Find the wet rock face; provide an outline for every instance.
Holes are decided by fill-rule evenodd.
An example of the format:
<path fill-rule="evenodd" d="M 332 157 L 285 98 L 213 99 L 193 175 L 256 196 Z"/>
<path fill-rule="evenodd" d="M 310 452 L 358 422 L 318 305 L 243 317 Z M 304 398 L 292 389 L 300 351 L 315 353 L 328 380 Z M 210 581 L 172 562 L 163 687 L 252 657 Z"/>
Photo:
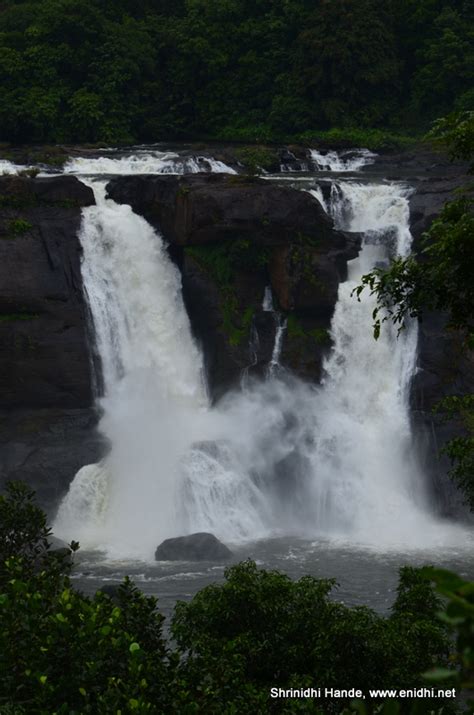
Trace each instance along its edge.
<path fill-rule="evenodd" d="M 94 202 L 92 191 L 73 177 L 61 177 L 49 179 L 0 178 L 0 381 L 3 408 L 32 407 L 40 408 L 53 407 L 77 408 L 91 406 L 91 381 L 85 331 L 85 320 L 80 269 L 80 246 L 77 235 L 80 225 L 80 207 Z"/>
<path fill-rule="evenodd" d="M 25 478 L 39 493 L 40 502 L 47 508 L 63 493 L 84 456 L 94 438 L 90 360 L 86 336 L 86 319 L 80 268 L 80 245 L 77 236 L 81 219 L 81 207 L 94 204 L 93 192 L 74 177 L 67 176 L 42 179 L 12 176 L 0 179 L 0 484 L 9 478 Z"/>
<path fill-rule="evenodd" d="M 418 370 L 412 382 L 411 400 L 414 424 L 424 448 L 425 470 L 431 475 L 435 498 L 440 512 L 448 516 L 457 516 L 463 512 L 462 497 L 447 475 L 451 465 L 448 459 L 441 451 L 446 442 L 460 435 L 463 431 L 462 425 L 453 420 L 446 422 L 443 418 L 443 410 L 437 408 L 441 401 L 448 396 L 474 394 L 474 355 L 463 346 L 463 337 L 455 331 L 447 329 L 445 316 L 434 313 L 426 313 L 419 327 L 418 350 Z"/>
<path fill-rule="evenodd" d="M 283 338 L 284 364 L 302 376 L 316 381 L 320 378 L 322 361 L 330 346 L 327 333 L 337 298 L 338 284 L 347 276 L 347 261 L 357 256 L 360 246 L 360 237 L 334 230 L 333 222 L 315 198 L 308 193 L 276 185 L 261 179 L 220 175 L 180 176 L 143 176 L 119 177 L 108 183 L 108 193 L 115 201 L 127 203 L 160 230 L 170 245 L 170 253 L 182 270 L 183 294 L 194 332 L 203 347 L 212 397 L 218 399 L 238 382 L 243 370 L 262 375 L 272 358 L 277 326 L 273 315 L 263 312 L 262 305 L 265 288 L 271 286 L 276 310 L 293 319 Z"/>
<path fill-rule="evenodd" d="M 322 317 L 331 317 L 336 303 L 339 283 L 347 277 L 347 261 L 357 256 L 361 244 L 346 239 L 342 233 L 335 232 L 330 246 L 307 245 L 297 241 L 274 250 L 271 256 L 269 268 L 271 285 L 281 307 L 285 311 L 297 310 L 301 314 L 309 314 Z"/>
<path fill-rule="evenodd" d="M 447 318 L 439 313 L 425 312 L 419 326 L 418 349 L 418 370 L 412 381 L 411 400 L 414 424 L 422 449 L 425 471 L 430 474 L 438 509 L 441 513 L 451 516 L 462 514 L 462 497 L 447 475 L 450 467 L 449 461 L 441 452 L 443 446 L 449 440 L 459 435 L 461 427 L 453 421 L 445 422 L 441 413 L 434 409 L 448 395 L 472 394 L 474 390 L 474 371 L 473 356 L 462 349 L 462 336 L 446 327 Z M 456 198 L 458 189 L 469 181 L 466 175 L 467 165 L 458 163 L 454 165 L 434 154 L 426 167 L 424 175 L 413 177 L 414 192 L 410 198 L 410 225 L 414 240 L 414 252 L 422 262 L 423 235 L 441 212 L 445 203 Z M 418 171 L 418 161 L 415 157 L 411 160 Z"/>
<path fill-rule="evenodd" d="M 213 534 L 202 532 L 180 537 L 167 539 L 158 546 L 155 553 L 155 559 L 158 561 L 224 561 L 228 560 L 232 557 L 232 553 L 229 548 L 216 538 Z"/>

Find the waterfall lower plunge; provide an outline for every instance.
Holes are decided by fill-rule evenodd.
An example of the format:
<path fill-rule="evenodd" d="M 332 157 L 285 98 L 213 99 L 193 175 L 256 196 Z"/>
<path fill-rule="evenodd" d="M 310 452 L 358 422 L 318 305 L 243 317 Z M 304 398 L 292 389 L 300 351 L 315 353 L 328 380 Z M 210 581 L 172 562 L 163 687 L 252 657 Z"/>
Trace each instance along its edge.
<path fill-rule="evenodd" d="M 101 430 L 110 442 L 110 452 L 102 464 L 85 466 L 76 476 L 58 512 L 54 530 L 62 537 L 79 539 L 84 547 L 104 549 L 111 557 L 150 558 L 162 538 L 208 529 L 230 543 L 279 534 L 331 537 L 379 547 L 444 544 L 450 527 L 442 529 L 430 512 L 429 499 L 413 445 L 408 408 L 408 391 L 416 360 L 416 325 L 411 325 L 399 340 L 389 326 L 375 343 L 371 333 L 372 298 L 364 294 L 360 303 L 350 295 L 362 274 L 392 254 L 406 255 L 410 249 L 407 191 L 402 185 L 334 183 L 330 210 L 338 227 L 365 233 L 361 256 L 350 263 L 348 280 L 341 285 L 331 329 L 334 347 L 326 363 L 322 386 L 309 386 L 285 372 L 270 371 L 266 380 L 250 383 L 212 409 L 207 402 L 201 353 L 194 342 L 182 298 L 179 272 L 168 257 L 162 238 L 130 208 L 105 199 L 105 184 L 94 182 L 97 206 L 84 209 L 80 238 L 84 253 L 82 271 L 101 370 L 103 388 Z"/>

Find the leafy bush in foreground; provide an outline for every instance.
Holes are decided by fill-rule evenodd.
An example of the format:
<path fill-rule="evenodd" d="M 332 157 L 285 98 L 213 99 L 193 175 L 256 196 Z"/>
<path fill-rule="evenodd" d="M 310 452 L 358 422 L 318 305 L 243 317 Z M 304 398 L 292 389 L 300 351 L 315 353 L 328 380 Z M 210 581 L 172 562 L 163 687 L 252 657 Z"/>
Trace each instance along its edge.
<path fill-rule="evenodd" d="M 430 572 L 428 577 L 437 579 L 455 606 L 451 604 L 442 622 L 436 615 L 443 605 L 420 569 L 402 568 L 397 596 L 390 617 L 382 617 L 366 607 L 349 608 L 328 597 L 335 582 L 306 576 L 295 582 L 283 574 L 259 569 L 251 560 L 227 569 L 225 583 L 204 588 L 187 604 L 178 602 L 171 626 L 176 645 L 173 651 L 163 635 L 163 618 L 156 609 L 156 600 L 142 595 L 127 578 L 112 596 L 99 592 L 91 599 L 74 590 L 69 579 L 70 560 L 51 553 L 45 516 L 33 502 L 33 494 L 24 485 L 11 484 L 0 500 L 0 713 L 207 713 L 341 713 L 371 712 L 412 713 L 410 701 L 378 706 L 334 698 L 325 700 L 271 699 L 270 687 L 405 688 L 426 684 L 422 672 L 431 669 L 431 678 L 467 685 L 472 682 L 473 586 L 442 572 Z M 449 669 L 449 631 L 453 627 L 459 627 L 459 671 Z M 454 705 L 437 700 L 432 706 L 427 700 L 415 712 L 456 713 Z"/>

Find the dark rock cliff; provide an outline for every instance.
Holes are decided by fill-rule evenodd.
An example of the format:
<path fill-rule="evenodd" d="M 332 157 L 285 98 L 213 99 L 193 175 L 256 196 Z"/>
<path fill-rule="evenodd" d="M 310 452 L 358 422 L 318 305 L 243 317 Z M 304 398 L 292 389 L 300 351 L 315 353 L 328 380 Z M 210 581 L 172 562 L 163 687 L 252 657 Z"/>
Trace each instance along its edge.
<path fill-rule="evenodd" d="M 263 311 L 262 303 L 266 286 L 271 285 L 276 308 L 288 322 L 283 344 L 282 362 L 301 376 L 314 380 L 319 380 L 323 358 L 330 346 L 328 330 L 336 301 L 339 282 L 345 278 L 347 262 L 358 254 L 360 238 L 334 230 L 333 222 L 310 194 L 254 178 L 219 175 L 192 176 L 136 176 L 115 178 L 108 185 L 108 195 L 117 202 L 129 204 L 161 232 L 170 244 L 170 252 L 182 269 L 184 295 L 194 332 L 204 347 L 211 393 L 215 399 L 237 384 L 244 368 L 260 374 L 271 360 L 277 326 L 274 315 Z"/>
<path fill-rule="evenodd" d="M 91 376 L 80 268 L 80 246 L 77 236 L 80 224 L 81 207 L 94 204 L 93 192 L 73 177 L 58 177 L 43 179 L 20 177 L 0 177 L 0 483 L 9 478 L 24 478 L 37 489 L 40 502 L 46 506 L 57 502 L 77 469 L 93 459 L 98 450 L 94 428 L 95 418 L 92 406 Z"/>
<path fill-rule="evenodd" d="M 419 324 L 418 353 L 418 370 L 413 379 L 411 397 L 413 418 L 424 457 L 426 470 L 430 473 L 438 508 L 447 515 L 459 514 L 462 503 L 462 497 L 447 475 L 450 466 L 447 458 L 440 451 L 446 442 L 459 434 L 459 425 L 453 421 L 445 422 L 435 408 L 442 399 L 450 395 L 474 393 L 474 367 L 473 356 L 462 349 L 462 340 L 458 333 L 446 329 L 446 317 L 438 313 L 426 312 Z M 469 179 L 466 165 L 449 163 L 440 159 L 439 155 L 428 155 L 431 160 L 424 175 L 410 177 L 415 189 L 410 199 L 410 225 L 414 240 L 414 251 L 422 262 L 423 235 L 430 227 L 433 221 L 441 212 L 445 203 L 456 198 L 457 192 Z M 420 169 L 413 157 L 414 168 Z"/>

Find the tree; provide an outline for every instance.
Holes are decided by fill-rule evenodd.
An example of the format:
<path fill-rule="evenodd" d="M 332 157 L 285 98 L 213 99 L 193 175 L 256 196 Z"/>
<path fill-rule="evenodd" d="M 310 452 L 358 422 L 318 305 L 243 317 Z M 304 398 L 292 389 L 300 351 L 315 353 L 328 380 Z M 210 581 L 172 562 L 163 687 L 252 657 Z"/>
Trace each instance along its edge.
<path fill-rule="evenodd" d="M 297 63 L 294 72 L 301 75 L 306 95 L 312 107 L 314 126 L 368 126 L 389 120 L 396 104 L 398 72 L 392 16 L 389 5 L 372 0 L 322 0 L 314 9 L 298 38 L 296 48 Z"/>

